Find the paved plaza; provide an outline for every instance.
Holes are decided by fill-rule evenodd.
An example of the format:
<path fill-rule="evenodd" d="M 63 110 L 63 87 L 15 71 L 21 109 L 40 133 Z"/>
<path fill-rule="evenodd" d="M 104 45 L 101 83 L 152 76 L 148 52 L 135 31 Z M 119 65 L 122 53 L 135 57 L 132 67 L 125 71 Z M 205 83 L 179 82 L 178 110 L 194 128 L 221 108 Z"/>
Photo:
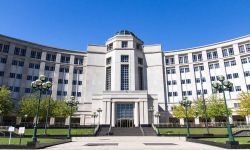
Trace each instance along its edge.
<path fill-rule="evenodd" d="M 113 137 L 107 136 L 103 136 L 105 137 L 77 137 L 73 138 L 73 142 L 68 143 L 54 146 L 47 148 L 48 149 L 55 149 L 66 150 L 70 149 L 75 150 L 81 149 L 82 150 L 133 150 L 164 150 L 168 149 L 181 150 L 208 150 L 223 149 L 216 147 L 207 145 L 188 142 L 185 141 L 185 137 L 161 137 L 149 136 L 145 137 L 141 136 L 132 136 L 134 137 L 128 136 L 119 137 L 111 136 Z"/>

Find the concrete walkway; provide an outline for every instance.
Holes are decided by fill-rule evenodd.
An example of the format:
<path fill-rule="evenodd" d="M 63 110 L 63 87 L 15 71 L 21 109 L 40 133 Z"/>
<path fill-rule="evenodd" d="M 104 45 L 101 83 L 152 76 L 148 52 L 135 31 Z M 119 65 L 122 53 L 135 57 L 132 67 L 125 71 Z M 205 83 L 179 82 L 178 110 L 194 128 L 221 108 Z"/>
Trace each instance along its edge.
<path fill-rule="evenodd" d="M 106 136 L 102 137 L 77 137 L 73 138 L 73 142 L 54 146 L 52 147 L 47 148 L 47 149 L 70 150 L 70 149 L 75 150 L 125 150 L 164 150 L 168 149 L 175 150 L 212 150 L 223 149 L 221 148 L 215 147 L 207 145 L 200 144 L 188 142 L 186 142 L 184 137 L 159 137 L 151 136 L 153 137 L 143 136 L 138 137 L 132 136 L 134 137 L 128 136 L 124 137 L 118 136 L 120 137 L 110 136 Z"/>

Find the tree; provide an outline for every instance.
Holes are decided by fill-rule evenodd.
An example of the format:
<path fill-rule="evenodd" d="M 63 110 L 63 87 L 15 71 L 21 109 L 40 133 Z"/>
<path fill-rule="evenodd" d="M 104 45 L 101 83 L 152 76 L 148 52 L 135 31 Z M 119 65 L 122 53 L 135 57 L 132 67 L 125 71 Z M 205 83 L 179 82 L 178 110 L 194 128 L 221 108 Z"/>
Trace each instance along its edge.
<path fill-rule="evenodd" d="M 185 112 L 185 108 L 179 104 L 179 105 L 174 106 L 173 109 L 173 114 L 176 118 L 180 119 L 181 118 L 186 118 Z M 189 120 L 190 118 L 194 118 L 196 116 L 195 114 L 195 110 L 193 105 L 190 106 L 192 107 L 189 107 L 187 112 Z"/>
<path fill-rule="evenodd" d="M 12 100 L 11 93 L 11 92 L 7 87 L 3 86 L 4 87 L 0 87 L 0 116 L 8 115 L 9 114 L 13 112 L 14 108 L 14 104 Z"/>
<path fill-rule="evenodd" d="M 55 106 L 53 110 L 52 111 L 53 116 L 56 117 L 61 117 L 65 118 L 69 116 L 70 114 L 70 107 L 66 104 L 67 103 L 63 100 L 59 101 L 55 101 Z M 74 112 L 76 112 L 76 108 L 73 108 L 71 116 L 72 115 L 73 115 Z"/>
<path fill-rule="evenodd" d="M 24 116 L 26 115 L 30 117 L 35 117 L 36 113 L 37 100 L 37 96 L 33 94 L 29 95 L 29 96 L 27 95 L 21 98 L 20 103 L 19 101 L 19 106 L 18 115 L 20 116 Z"/>
<path fill-rule="evenodd" d="M 196 117 L 200 117 L 205 118 L 205 114 L 206 116 L 205 112 L 206 113 L 204 110 L 205 106 L 204 108 L 203 99 L 200 97 L 198 97 L 198 99 L 194 101 L 194 105 L 196 116 Z"/>
<path fill-rule="evenodd" d="M 215 95 L 210 96 L 207 100 L 207 112 L 209 117 L 212 118 L 218 117 L 221 116 L 227 116 L 226 113 L 226 106 L 225 108 L 224 100 L 221 98 Z M 229 115 L 233 114 L 232 113 L 232 111 L 229 107 L 228 109 Z"/>
<path fill-rule="evenodd" d="M 250 93 L 248 92 L 242 92 L 238 95 L 239 107 L 237 110 L 238 114 L 245 117 L 247 116 L 249 121 L 250 118 L 249 115 L 250 117 Z"/>

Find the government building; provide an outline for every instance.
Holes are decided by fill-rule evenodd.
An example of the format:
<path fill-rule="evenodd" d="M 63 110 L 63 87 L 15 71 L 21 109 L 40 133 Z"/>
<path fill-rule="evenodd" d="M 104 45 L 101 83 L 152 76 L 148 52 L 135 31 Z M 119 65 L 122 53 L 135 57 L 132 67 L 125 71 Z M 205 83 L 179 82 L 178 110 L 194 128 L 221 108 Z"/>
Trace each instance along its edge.
<path fill-rule="evenodd" d="M 41 75 L 45 75 L 46 79 L 53 83 L 51 90 L 44 94 L 50 94 L 54 100 L 63 100 L 68 99 L 73 95 L 79 102 L 78 109 L 73 118 L 73 122 L 82 125 L 88 125 L 93 124 L 92 114 L 101 108 L 100 119 L 100 124 L 115 127 L 137 127 L 153 123 L 157 124 L 174 123 L 184 124 L 184 119 L 177 119 L 172 114 L 173 106 L 178 104 L 185 97 L 193 101 L 202 95 L 206 98 L 214 93 L 211 84 L 217 80 L 219 75 L 223 75 L 233 83 L 233 88 L 226 92 L 226 96 L 228 107 L 233 109 L 233 114 L 230 119 L 231 123 L 239 121 L 249 122 L 247 118 L 239 116 L 236 111 L 239 106 L 239 102 L 236 96 L 242 91 L 250 91 L 250 35 L 208 45 L 185 49 L 169 51 L 164 51 L 160 44 L 147 45 L 132 32 L 125 30 L 121 30 L 108 39 L 104 45 L 88 45 L 86 51 L 81 51 L 64 49 L 47 46 L 2 35 L 0 35 L 0 86 L 6 85 L 12 92 L 13 99 L 17 105 L 21 97 L 31 93 L 31 82 L 37 79 Z M 63 120 L 59 118 L 50 118 L 50 124 L 55 124 Z M 196 118 L 192 121 L 196 124 L 203 122 L 202 119 Z M 155 116 L 156 113 L 160 113 L 159 121 Z M 216 123 L 222 120 L 215 118 Z M 148 111 L 152 107 L 155 111 Z M 64 124 L 68 124 L 67 117 Z M 222 96 L 222 92 L 217 94 Z"/>

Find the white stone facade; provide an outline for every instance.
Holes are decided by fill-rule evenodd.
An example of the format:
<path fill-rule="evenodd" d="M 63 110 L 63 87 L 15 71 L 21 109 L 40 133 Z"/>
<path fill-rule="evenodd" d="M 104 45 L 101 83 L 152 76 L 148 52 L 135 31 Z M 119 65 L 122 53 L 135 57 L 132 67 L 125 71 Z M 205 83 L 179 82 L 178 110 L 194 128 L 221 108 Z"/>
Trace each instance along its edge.
<path fill-rule="evenodd" d="M 102 111 L 94 121 L 106 125 L 119 126 L 137 126 L 151 124 L 152 122 L 157 123 L 157 119 L 153 116 L 157 112 L 161 112 L 160 123 L 165 123 L 172 122 L 172 112 L 173 106 L 179 103 L 183 96 L 188 97 L 189 100 L 193 100 L 200 96 L 203 88 L 205 98 L 212 94 L 212 90 L 211 83 L 216 81 L 216 76 L 223 75 L 227 77 L 234 85 L 234 89 L 230 92 L 226 92 L 226 96 L 228 103 L 228 107 L 234 109 L 232 121 L 238 121 L 236 110 L 238 106 L 237 95 L 242 91 L 250 91 L 250 35 L 222 42 L 204 46 L 174 51 L 166 52 L 162 50 L 161 45 L 144 45 L 143 41 L 138 38 L 131 32 L 122 30 L 106 41 L 105 45 L 88 45 L 86 52 L 68 50 L 50 47 L 0 35 L 0 85 L 5 85 L 11 88 L 13 92 L 13 97 L 17 102 L 23 95 L 31 93 L 30 85 L 31 81 L 43 74 L 53 81 L 52 94 L 53 99 L 59 100 L 68 99 L 72 94 L 80 103 L 77 112 L 74 117 L 79 119 L 79 125 L 88 125 L 93 124 L 94 120 L 90 115 L 100 107 Z M 154 107 L 154 113 L 148 111 L 150 107 Z M 197 125 L 200 120 L 196 118 L 194 121 Z M 57 118 L 52 118 L 53 122 L 56 122 Z M 200 82 L 201 76 L 204 82 Z M 243 119 L 249 122 L 249 118 Z M 197 69 L 198 66 L 201 70 Z"/>

